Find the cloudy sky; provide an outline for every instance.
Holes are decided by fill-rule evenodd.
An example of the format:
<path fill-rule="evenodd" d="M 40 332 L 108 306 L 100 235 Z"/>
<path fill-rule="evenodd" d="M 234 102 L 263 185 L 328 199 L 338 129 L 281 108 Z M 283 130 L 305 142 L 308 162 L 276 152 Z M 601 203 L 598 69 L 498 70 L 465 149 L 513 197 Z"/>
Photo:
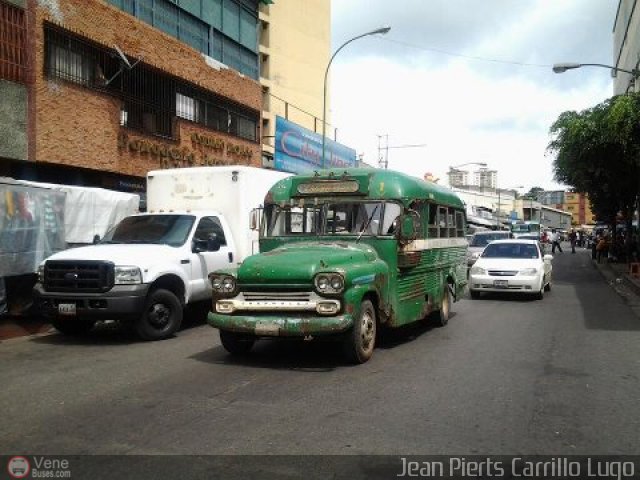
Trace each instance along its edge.
<path fill-rule="evenodd" d="M 553 178 L 552 159 L 546 152 L 549 127 L 562 111 L 587 109 L 612 95 L 612 79 L 607 69 L 588 67 L 554 75 L 550 66 L 557 62 L 612 63 L 613 39 L 612 33 L 618 0 L 331 0 L 333 50 L 354 36 L 385 25 L 392 27 L 387 36 L 370 36 L 353 42 L 337 55 L 331 67 L 331 121 L 338 129 L 338 140 L 354 148 L 369 164 L 378 164 L 378 135 L 388 135 L 389 147 L 422 144 L 422 148 L 389 148 L 388 167 L 418 176 L 430 171 L 447 184 L 446 172 L 450 166 L 471 162 L 483 162 L 498 172 L 499 187 L 540 186 L 544 188 L 560 188 Z"/>

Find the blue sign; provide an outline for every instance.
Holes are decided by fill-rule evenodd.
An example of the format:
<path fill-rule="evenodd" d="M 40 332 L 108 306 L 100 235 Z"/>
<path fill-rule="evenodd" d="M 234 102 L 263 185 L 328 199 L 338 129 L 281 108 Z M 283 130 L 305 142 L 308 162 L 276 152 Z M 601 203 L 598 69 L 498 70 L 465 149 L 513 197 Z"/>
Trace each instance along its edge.
<path fill-rule="evenodd" d="M 348 168 L 357 166 L 355 150 L 329 139 L 325 139 L 325 162 L 321 162 L 322 152 L 322 136 L 285 119 L 277 115 L 276 120 L 275 151 L 274 162 L 275 169 L 292 173 L 305 173 L 324 168 Z"/>

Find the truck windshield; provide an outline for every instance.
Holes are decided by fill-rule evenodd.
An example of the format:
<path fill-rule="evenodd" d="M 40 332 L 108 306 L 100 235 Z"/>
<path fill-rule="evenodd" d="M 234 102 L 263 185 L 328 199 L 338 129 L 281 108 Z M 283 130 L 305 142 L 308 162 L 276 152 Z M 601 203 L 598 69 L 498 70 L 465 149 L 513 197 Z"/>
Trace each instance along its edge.
<path fill-rule="evenodd" d="M 354 202 L 336 202 L 305 206 L 277 205 L 267 205 L 264 212 L 263 233 L 265 237 L 298 236 L 306 235 L 345 236 L 349 235 L 360 236 L 372 236 L 392 234 L 393 222 L 399 215 L 401 211 L 400 205 L 394 203 L 372 202 Z"/>
<path fill-rule="evenodd" d="M 124 218 L 118 225 L 108 232 L 100 243 L 139 244 L 164 244 L 175 247 L 182 246 L 187 239 L 196 218 L 190 215 L 169 215 L 141 215 Z"/>

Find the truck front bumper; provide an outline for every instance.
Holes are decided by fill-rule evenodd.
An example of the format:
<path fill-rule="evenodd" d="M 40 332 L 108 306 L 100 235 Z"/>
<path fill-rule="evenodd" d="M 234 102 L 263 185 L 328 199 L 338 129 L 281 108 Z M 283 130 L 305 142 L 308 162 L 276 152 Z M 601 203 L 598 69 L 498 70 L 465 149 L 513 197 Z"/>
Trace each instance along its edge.
<path fill-rule="evenodd" d="M 136 319 L 142 314 L 150 284 L 128 285 L 117 285 L 107 292 L 99 293 L 49 292 L 45 291 L 41 283 L 37 283 L 34 288 L 34 298 L 41 313 L 46 316 L 62 318 L 66 316 L 71 318 L 76 317 L 85 319 L 104 320 L 129 320 Z M 68 306 L 75 305 L 75 313 L 69 313 L 68 309 L 61 309 L 60 305 Z M 66 314 L 61 314 L 61 311 L 66 311 Z"/>
<path fill-rule="evenodd" d="M 213 327 L 225 330 L 265 337 L 298 337 L 331 335 L 341 333 L 351 328 L 354 322 L 353 316 L 347 313 L 337 316 L 319 316 L 302 312 L 297 314 L 290 312 L 277 315 L 249 315 L 245 313 L 230 315 L 209 312 L 207 319 L 208 323 Z"/>

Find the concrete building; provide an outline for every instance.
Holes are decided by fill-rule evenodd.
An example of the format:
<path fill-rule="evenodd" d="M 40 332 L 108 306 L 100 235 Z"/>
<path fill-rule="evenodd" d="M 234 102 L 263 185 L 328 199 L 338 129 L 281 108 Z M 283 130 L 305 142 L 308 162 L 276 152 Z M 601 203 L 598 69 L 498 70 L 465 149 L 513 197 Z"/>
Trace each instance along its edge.
<path fill-rule="evenodd" d="M 146 171 L 165 167 L 228 164 L 261 165 L 260 129 L 261 125 L 262 89 L 259 81 L 258 30 L 259 0 L 50 0 L 0 0 L 0 176 L 79 185 L 103 187 L 126 191 L 143 191 Z"/>
<path fill-rule="evenodd" d="M 469 185 L 469 172 L 465 170 L 450 168 L 447 173 L 449 180 L 449 185 L 452 187 L 463 187 Z"/>
<path fill-rule="evenodd" d="M 576 226 L 587 225 L 595 225 L 596 219 L 591 209 L 591 206 L 587 195 L 583 193 L 571 192 L 565 192 L 565 204 L 564 209 L 572 214 L 572 225 Z"/>
<path fill-rule="evenodd" d="M 637 8 L 637 0 L 619 0 L 613 28 L 614 45 L 613 46 L 613 66 L 627 70 L 638 69 L 640 60 L 640 8 Z M 627 73 L 611 71 L 614 78 L 614 95 L 640 90 L 640 81 L 636 80 L 635 85 L 632 75 Z"/>
<path fill-rule="evenodd" d="M 273 157 L 276 116 L 280 116 L 305 128 L 320 133 L 322 132 L 322 123 L 324 75 L 331 55 L 331 19 L 330 0 L 278 0 L 272 5 L 264 4 L 260 6 L 260 79 L 263 95 L 262 122 L 262 142 L 266 163 Z M 327 137 L 335 137 L 335 130 L 331 125 L 329 84 L 327 94 Z"/>
<path fill-rule="evenodd" d="M 486 168 L 481 168 L 477 170 L 473 173 L 474 178 L 473 185 L 482 188 L 486 188 L 497 189 L 497 171 Z"/>

